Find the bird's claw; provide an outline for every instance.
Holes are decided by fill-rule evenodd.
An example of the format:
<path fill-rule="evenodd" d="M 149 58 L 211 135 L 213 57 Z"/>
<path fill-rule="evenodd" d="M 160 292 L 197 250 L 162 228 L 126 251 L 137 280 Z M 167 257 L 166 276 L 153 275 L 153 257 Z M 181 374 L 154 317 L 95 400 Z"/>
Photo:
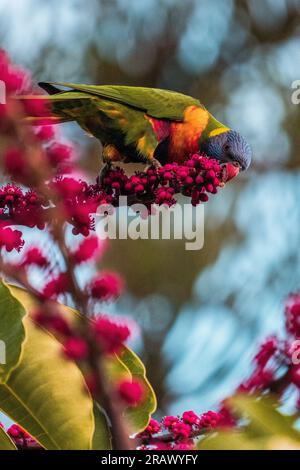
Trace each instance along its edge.
<path fill-rule="evenodd" d="M 104 179 L 105 179 L 107 175 L 110 171 L 112 167 L 112 163 L 110 162 L 106 162 L 108 163 L 105 163 L 100 172 L 99 179 L 99 181 L 101 185 L 104 185 Z"/>
<path fill-rule="evenodd" d="M 154 167 L 157 170 L 162 167 L 161 163 L 156 159 L 155 158 L 152 160 L 146 165 L 145 170 L 146 171 L 150 168 Z"/>

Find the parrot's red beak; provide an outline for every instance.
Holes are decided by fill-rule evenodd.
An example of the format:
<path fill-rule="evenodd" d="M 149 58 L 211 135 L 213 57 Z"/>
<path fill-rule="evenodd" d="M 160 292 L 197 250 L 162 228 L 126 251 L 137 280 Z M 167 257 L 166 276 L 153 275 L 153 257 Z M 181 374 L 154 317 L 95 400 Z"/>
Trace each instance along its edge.
<path fill-rule="evenodd" d="M 226 183 L 238 175 L 240 170 L 240 167 L 238 163 L 226 163 L 222 165 L 222 181 L 224 184 Z"/>

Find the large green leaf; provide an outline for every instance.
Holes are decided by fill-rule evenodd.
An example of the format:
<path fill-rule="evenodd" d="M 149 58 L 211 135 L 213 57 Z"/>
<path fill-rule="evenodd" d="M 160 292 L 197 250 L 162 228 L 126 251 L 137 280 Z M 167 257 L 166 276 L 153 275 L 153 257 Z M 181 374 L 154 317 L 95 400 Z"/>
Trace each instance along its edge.
<path fill-rule="evenodd" d="M 2 337 L 2 315 L 6 316 L 11 306 L 14 313 L 11 317 L 12 325 L 16 320 L 17 312 L 22 320 L 25 333 L 25 341 L 21 342 L 24 336 L 20 335 L 15 338 L 15 347 L 12 351 L 14 357 L 19 353 L 16 367 L 11 371 L 7 380 L 0 382 L 0 407 L 4 412 L 25 429 L 43 446 L 48 449 L 91 449 L 95 428 L 95 420 L 93 412 L 93 401 L 87 390 L 83 376 L 76 364 L 66 359 L 61 352 L 61 344 L 50 334 L 35 326 L 29 315 L 24 317 L 24 309 L 29 313 L 23 295 L 22 303 L 18 300 L 20 289 L 3 285 L 1 300 L 6 310 L 0 309 L 0 337 Z M 12 302 L 11 298 L 15 298 L 16 302 Z M 19 309 L 15 307 L 19 304 Z M 103 432 L 107 432 L 106 427 Z"/>
<path fill-rule="evenodd" d="M 156 408 L 156 398 L 152 388 L 147 379 L 144 365 L 138 357 L 128 348 L 124 348 L 119 356 L 114 355 L 108 357 L 105 361 L 105 367 L 110 381 L 114 384 L 125 378 L 128 379 L 137 378 L 143 383 L 145 391 L 144 399 L 138 406 L 127 409 L 126 414 L 130 427 L 130 432 L 135 433 L 140 431 L 146 427 L 152 414 Z M 110 449 L 110 434 L 109 429 L 105 415 L 100 410 L 102 409 L 96 404 L 93 411 L 97 410 L 95 417 L 95 428 L 93 440 L 93 449 Z M 10 291 L 13 295 L 25 308 L 28 313 L 34 312 L 37 306 L 36 300 L 24 290 L 15 286 L 9 286 Z M 79 315 L 75 310 L 57 303 L 62 315 L 66 316 L 71 323 L 78 321 Z M 37 329 L 42 332 L 54 340 L 53 336 L 48 334 L 46 330 Z M 56 337 L 56 343 L 59 343 L 60 338 Z M 26 428 L 25 424 L 19 423 Z M 1 407 L 1 398 L 0 400 L 0 409 Z M 30 323 L 32 324 L 31 318 Z"/>
<path fill-rule="evenodd" d="M 146 371 L 142 362 L 136 354 L 130 349 L 125 346 L 119 355 L 108 356 L 104 365 L 109 379 L 114 385 L 123 379 L 130 379 L 135 378 L 140 380 L 144 387 L 145 393 L 143 401 L 138 406 L 127 408 L 126 415 L 130 428 L 130 433 L 137 433 L 144 429 L 147 425 L 151 416 L 156 411 L 156 396 L 149 382 L 146 377 Z M 13 286 L 13 291 L 20 301 L 30 310 L 34 310 L 36 306 L 36 300 L 22 289 Z M 59 304 L 60 312 L 72 323 L 78 321 L 79 313 L 73 309 Z"/>
<path fill-rule="evenodd" d="M 0 451 L 7 450 L 17 450 L 16 446 L 7 434 L 4 429 L 0 426 Z"/>
<path fill-rule="evenodd" d="M 20 304 L 10 293 L 9 288 L 4 283 L 0 282 L 0 337 L 1 343 L 5 348 L 6 364 L 0 364 L 0 381 L 5 382 L 13 368 L 16 367 L 20 359 L 21 351 L 25 337 L 25 330 L 23 324 L 23 318 L 26 314 L 26 310 Z"/>

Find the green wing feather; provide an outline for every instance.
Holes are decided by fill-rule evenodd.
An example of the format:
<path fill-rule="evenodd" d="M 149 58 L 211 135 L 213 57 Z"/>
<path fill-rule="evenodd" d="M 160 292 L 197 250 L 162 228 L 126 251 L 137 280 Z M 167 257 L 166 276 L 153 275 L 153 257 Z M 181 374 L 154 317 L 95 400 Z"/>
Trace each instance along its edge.
<path fill-rule="evenodd" d="M 204 108 L 202 104 L 196 99 L 186 95 L 177 92 L 166 90 L 142 87 L 119 86 L 101 85 L 102 86 L 87 85 L 59 82 L 43 82 L 39 85 L 45 87 L 53 85 L 69 88 L 71 91 L 63 91 L 58 89 L 59 95 L 51 95 L 51 100 L 56 96 L 62 98 L 64 97 L 70 99 L 74 94 L 73 90 L 120 103 L 142 111 L 152 117 L 162 119 L 181 121 L 183 117 L 184 110 L 189 106 L 193 105 Z"/>
<path fill-rule="evenodd" d="M 47 91 L 50 96 L 17 97 L 20 99 L 45 99 L 49 105 L 49 113 L 53 123 L 70 121 L 75 120 L 85 130 L 99 139 L 104 144 L 132 145 L 136 148 L 137 152 L 148 160 L 152 159 L 159 141 L 149 120 L 145 118 L 144 114 L 157 119 L 163 119 L 175 121 L 182 121 L 187 107 L 194 106 L 204 108 L 199 101 L 191 97 L 173 91 L 140 87 L 116 86 L 100 86 L 86 85 L 58 82 L 42 82 L 38 84 Z M 32 124 L 42 124 L 44 118 L 34 117 L 29 117 L 28 121 Z M 67 90 L 61 90 L 56 86 L 67 88 Z"/>

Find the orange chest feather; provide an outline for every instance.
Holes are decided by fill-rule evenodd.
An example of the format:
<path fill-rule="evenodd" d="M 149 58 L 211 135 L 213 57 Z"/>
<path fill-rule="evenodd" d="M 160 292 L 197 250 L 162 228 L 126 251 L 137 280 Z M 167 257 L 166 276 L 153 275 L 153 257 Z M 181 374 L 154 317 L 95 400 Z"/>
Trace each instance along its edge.
<path fill-rule="evenodd" d="M 186 159 L 188 154 L 193 153 L 199 150 L 199 140 L 208 123 L 209 117 L 209 112 L 196 106 L 189 106 L 184 113 L 184 118 L 183 122 L 175 122 L 171 124 L 170 133 L 169 158 L 173 161 L 180 163 Z"/>

